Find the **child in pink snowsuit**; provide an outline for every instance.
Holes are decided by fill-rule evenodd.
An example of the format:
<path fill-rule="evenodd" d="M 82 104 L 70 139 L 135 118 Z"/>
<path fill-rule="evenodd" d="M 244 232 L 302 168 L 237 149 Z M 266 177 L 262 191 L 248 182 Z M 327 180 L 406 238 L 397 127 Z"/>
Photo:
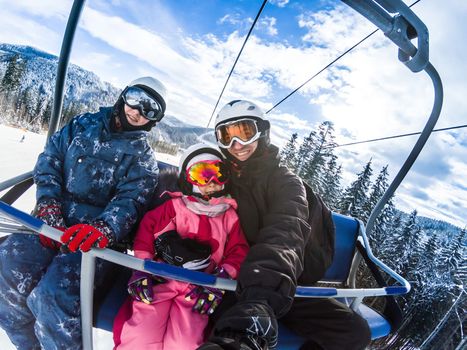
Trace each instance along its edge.
<path fill-rule="evenodd" d="M 134 253 L 136 257 L 144 259 L 153 259 L 192 269 L 216 274 L 221 277 L 235 279 L 248 250 L 248 246 L 242 231 L 236 211 L 237 205 L 235 200 L 224 194 L 224 185 L 228 179 L 228 173 L 223 166 L 221 154 L 216 150 L 203 144 L 197 144 L 188 149 L 182 159 L 179 182 L 182 192 L 167 192 L 172 198 L 155 209 L 146 213 L 138 229 L 134 244 Z M 114 322 L 114 335 L 115 349 L 122 350 L 128 349 L 163 350 L 182 349 L 186 350 L 195 349 L 203 343 L 205 329 L 208 323 L 208 315 L 212 313 L 222 299 L 223 291 L 209 287 L 196 286 L 189 283 L 172 280 L 166 281 L 140 271 L 135 271 L 129 282 L 129 292 L 132 297 L 120 310 Z M 179 239 L 186 243 L 186 250 L 193 253 L 191 261 L 180 261 L 188 255 L 186 251 L 180 254 L 167 249 L 167 240 Z"/>

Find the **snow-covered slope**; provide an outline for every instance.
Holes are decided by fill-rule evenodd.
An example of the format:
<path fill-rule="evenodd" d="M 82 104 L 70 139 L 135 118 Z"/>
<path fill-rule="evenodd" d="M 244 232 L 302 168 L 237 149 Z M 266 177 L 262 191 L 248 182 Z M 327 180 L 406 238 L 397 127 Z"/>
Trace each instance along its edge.
<path fill-rule="evenodd" d="M 0 44 L 0 77 L 3 77 L 7 68 L 9 62 L 13 56 L 17 55 L 24 66 L 24 72 L 20 83 L 19 90 L 24 91 L 28 91 L 29 97 L 32 101 L 42 101 L 43 109 L 53 96 L 58 61 L 57 57 L 28 46 L 24 46 L 7 44 Z M 112 105 L 118 95 L 119 90 L 108 83 L 101 80 L 97 75 L 73 64 L 69 64 L 65 89 L 65 104 L 69 101 L 76 103 L 81 103 L 87 106 L 92 110 L 97 110 L 99 106 L 106 105 Z"/>
<path fill-rule="evenodd" d="M 5 44 L 0 44 L 0 81 L 2 80 L 7 70 L 9 63 L 15 56 L 18 61 L 17 65 L 23 66 L 20 83 L 15 93 L 19 93 L 22 99 L 28 99 L 28 104 L 35 115 L 43 113 L 52 102 L 58 61 L 57 57 L 28 46 Z M 120 90 L 101 80 L 97 75 L 71 63 L 68 69 L 64 99 L 64 112 L 72 102 L 78 111 L 97 111 L 100 106 L 109 106 L 114 104 L 119 94 Z M 193 144 L 202 141 L 215 142 L 213 129 L 200 127 L 188 124 L 173 116 L 167 115 L 150 134 L 153 141 L 162 140 L 170 144 L 175 144 L 184 149 Z"/>

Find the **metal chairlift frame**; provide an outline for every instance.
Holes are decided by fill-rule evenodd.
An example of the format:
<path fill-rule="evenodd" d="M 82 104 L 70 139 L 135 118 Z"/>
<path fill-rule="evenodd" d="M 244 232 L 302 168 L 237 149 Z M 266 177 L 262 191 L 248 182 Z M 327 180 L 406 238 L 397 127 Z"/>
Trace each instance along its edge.
<path fill-rule="evenodd" d="M 361 310 L 363 297 L 372 296 L 393 296 L 407 294 L 410 290 L 410 285 L 405 279 L 376 258 L 372 253 L 367 237 L 374 228 L 375 220 L 404 178 L 420 153 L 435 125 L 441 111 L 443 93 L 441 80 L 437 72 L 428 59 L 428 30 L 421 20 L 415 15 L 411 9 L 400 0 L 341 0 L 377 26 L 399 49 L 398 58 L 413 72 L 426 71 L 433 83 L 435 94 L 433 107 L 429 118 L 422 132 L 412 150 L 396 176 L 371 213 L 366 227 L 355 219 L 336 214 L 332 215 L 338 229 L 336 236 L 336 244 L 347 236 L 339 231 L 340 226 L 351 232 L 350 247 L 335 248 L 339 251 L 351 253 L 348 269 L 340 278 L 333 280 L 351 288 L 315 287 L 298 287 L 296 297 L 318 297 L 351 299 L 350 306 L 356 310 Z M 236 282 L 218 278 L 204 273 L 186 270 L 152 261 L 140 259 L 108 249 L 100 250 L 95 248 L 82 256 L 81 293 L 83 344 L 84 349 L 92 349 L 93 301 L 94 260 L 98 257 L 126 267 L 197 284 L 216 287 L 227 290 L 235 290 Z M 33 184 L 31 171 L 0 183 L 0 192 L 9 189 L 0 199 L 0 213 L 12 223 L 43 234 L 58 241 L 62 232 L 44 224 L 39 220 L 9 205 L 18 198 Z M 48 138 L 57 130 L 61 113 L 66 75 L 74 35 L 85 0 L 74 0 L 64 35 L 58 66 L 52 114 L 49 127 Z M 355 288 L 356 273 L 361 257 L 367 261 L 379 284 L 380 288 Z M 377 270 L 383 271 L 399 285 L 386 286 Z M 332 275 L 334 269 L 339 270 L 339 256 L 335 256 L 335 261 L 327 273 Z M 384 325 L 382 334 L 371 334 L 375 338 L 386 335 L 393 329 Z M 296 343 L 282 343 L 281 349 L 292 349 Z M 355 245 L 360 253 L 354 255 Z M 417 46 L 411 41 L 416 38 Z"/>

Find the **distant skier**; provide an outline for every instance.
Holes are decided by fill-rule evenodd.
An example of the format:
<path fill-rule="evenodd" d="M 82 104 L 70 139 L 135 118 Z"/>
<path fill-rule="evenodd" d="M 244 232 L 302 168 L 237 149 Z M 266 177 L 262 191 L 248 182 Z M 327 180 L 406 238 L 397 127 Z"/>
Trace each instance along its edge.
<path fill-rule="evenodd" d="M 25 135 L 23 134 L 19 142 L 22 143 L 25 139 Z"/>
<path fill-rule="evenodd" d="M 79 290 L 81 255 L 92 247 L 104 248 L 124 240 L 144 213 L 158 180 L 158 169 L 156 160 L 147 140 L 148 132 L 164 115 L 166 104 L 166 89 L 162 83 L 152 77 L 144 77 L 131 82 L 123 91 L 113 107 L 101 108 L 99 112 L 80 115 L 51 137 L 36 164 L 34 171 L 34 180 L 37 187 L 35 215 L 49 225 L 63 230 L 62 242 L 67 246 L 67 253 L 60 252 L 61 244 L 41 235 L 12 234 L 0 245 L 0 324 L 18 349 L 82 349 Z M 98 261 L 95 282 L 97 290 L 105 279 L 110 263 Z"/>
<path fill-rule="evenodd" d="M 169 192 L 171 199 L 145 215 L 137 231 L 134 246 L 135 256 L 144 259 L 154 259 L 194 270 L 201 270 L 226 278 L 236 278 L 241 264 L 247 253 L 248 247 L 236 213 L 236 201 L 226 194 L 225 187 L 229 179 L 228 171 L 221 159 L 222 155 L 216 150 L 203 144 L 197 144 L 189 148 L 182 157 L 180 169 L 179 181 L 182 192 Z M 224 292 L 215 288 L 196 286 L 189 283 L 172 280 L 162 281 L 147 273 L 135 271 L 128 284 L 128 289 L 134 301 L 124 304 L 114 322 L 114 333 L 115 349 L 121 350 L 128 349 L 176 349 L 193 350 L 202 343 L 209 316 L 221 302 Z M 180 242 L 179 251 L 168 250 L 169 242 Z M 176 260 L 183 255 L 187 260 Z"/>

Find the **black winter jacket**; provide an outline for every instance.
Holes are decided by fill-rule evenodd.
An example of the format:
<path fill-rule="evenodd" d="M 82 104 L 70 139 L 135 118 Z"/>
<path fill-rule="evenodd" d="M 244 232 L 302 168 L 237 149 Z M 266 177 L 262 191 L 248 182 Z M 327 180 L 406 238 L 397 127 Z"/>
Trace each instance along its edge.
<path fill-rule="evenodd" d="M 237 290 L 240 300 L 262 300 L 267 302 L 275 312 L 276 317 L 281 317 L 288 311 L 292 303 L 297 283 L 312 283 L 320 279 L 332 259 L 333 235 L 322 232 L 323 221 L 322 212 L 326 209 L 310 189 L 306 189 L 300 178 L 284 167 L 280 166 L 277 147 L 270 145 L 252 158 L 239 165 L 230 160 L 232 175 L 229 191 L 238 202 L 238 212 L 243 230 L 251 247 L 246 259 L 242 265 L 238 279 L 238 286 Z M 331 216 L 329 212 L 325 217 L 326 224 L 332 226 Z"/>

